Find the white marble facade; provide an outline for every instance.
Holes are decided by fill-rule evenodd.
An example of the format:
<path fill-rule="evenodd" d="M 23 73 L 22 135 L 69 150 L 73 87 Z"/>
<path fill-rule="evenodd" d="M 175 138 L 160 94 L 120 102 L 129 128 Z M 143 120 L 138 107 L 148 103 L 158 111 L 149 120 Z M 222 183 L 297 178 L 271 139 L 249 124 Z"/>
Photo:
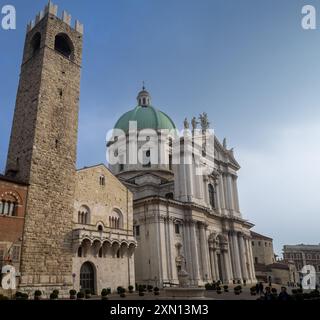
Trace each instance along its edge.
<path fill-rule="evenodd" d="M 140 165 L 134 166 L 110 166 L 111 171 L 128 187 L 133 194 L 133 217 L 134 231 L 137 242 L 137 247 L 135 253 L 135 273 L 136 283 L 151 284 L 162 287 L 167 283 L 178 283 L 178 270 L 183 269 L 188 272 L 191 284 L 196 286 L 203 285 L 208 282 L 220 280 L 224 283 L 241 282 L 252 283 L 256 281 L 252 254 L 250 229 L 254 226 L 242 217 L 240 210 L 237 183 L 237 171 L 241 168 L 234 157 L 233 150 L 228 150 L 225 140 L 222 145 L 214 136 L 214 168 L 205 176 L 195 174 L 194 165 L 176 164 L 170 166 L 156 165 L 151 165 L 147 168 Z M 170 148 L 165 150 L 170 153 Z"/>

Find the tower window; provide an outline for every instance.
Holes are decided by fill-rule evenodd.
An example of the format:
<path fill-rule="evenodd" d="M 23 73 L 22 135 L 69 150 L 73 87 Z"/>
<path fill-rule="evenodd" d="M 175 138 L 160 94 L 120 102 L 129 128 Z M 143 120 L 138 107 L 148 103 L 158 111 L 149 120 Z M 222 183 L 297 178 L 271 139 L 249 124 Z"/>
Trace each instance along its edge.
<path fill-rule="evenodd" d="M 177 222 L 175 225 L 175 232 L 176 234 L 180 234 L 180 226 Z"/>
<path fill-rule="evenodd" d="M 117 258 L 120 258 L 120 249 L 118 249 L 117 252 Z"/>
<path fill-rule="evenodd" d="M 102 248 L 99 249 L 98 257 L 101 258 L 102 258 L 103 254 Z"/>
<path fill-rule="evenodd" d="M 69 59 L 70 59 L 73 51 L 71 39 L 70 41 L 69 37 L 65 34 L 58 34 L 55 38 L 55 50 L 57 51 Z"/>
<path fill-rule="evenodd" d="M 105 186 L 105 178 L 102 174 L 99 179 L 99 181 L 101 186 Z"/>
<path fill-rule="evenodd" d="M 102 225 L 99 225 L 98 227 L 98 231 L 102 232 L 103 230 L 103 229 Z"/>
<path fill-rule="evenodd" d="M 41 39 L 41 35 L 38 31 L 33 37 L 31 41 L 32 53 L 34 54 L 40 49 Z"/>
<path fill-rule="evenodd" d="M 78 249 L 77 255 L 79 256 L 77 257 L 82 257 L 82 248 L 81 245 Z"/>

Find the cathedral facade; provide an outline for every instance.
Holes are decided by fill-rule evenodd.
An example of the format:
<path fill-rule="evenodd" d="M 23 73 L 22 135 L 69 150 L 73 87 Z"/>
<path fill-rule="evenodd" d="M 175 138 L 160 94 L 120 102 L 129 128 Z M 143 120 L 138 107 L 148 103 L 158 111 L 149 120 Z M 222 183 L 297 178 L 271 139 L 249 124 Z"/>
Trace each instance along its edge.
<path fill-rule="evenodd" d="M 228 150 L 225 139 L 222 145 L 211 132 L 210 137 L 212 146 L 205 149 L 206 158 L 211 160 L 211 168 L 204 174 L 197 174 L 198 164 L 192 154 L 188 155 L 187 149 L 178 149 L 180 159 L 190 157 L 191 161 L 175 161 L 175 144 L 186 145 L 187 138 L 192 140 L 192 146 L 195 142 L 194 134 L 182 137 L 176 136 L 176 126 L 169 116 L 152 106 L 150 93 L 144 89 L 138 94 L 136 107 L 123 115 L 116 123 L 113 135 L 108 143 L 110 156 L 117 154 L 118 164 L 115 160 L 110 166 L 111 171 L 132 191 L 134 199 L 133 204 L 135 236 L 138 244 L 135 255 L 136 282 L 161 286 L 179 283 L 179 272 L 184 271 L 188 273 L 191 285 L 196 286 L 219 280 L 224 283 L 252 283 L 256 281 L 252 254 L 250 229 L 254 226 L 242 217 L 240 210 L 237 185 L 237 173 L 240 167 L 235 158 L 232 150 Z M 138 151 L 132 158 L 133 150 L 132 146 L 135 134 L 140 136 L 136 144 Z M 202 128 L 209 126 L 205 115 L 201 115 Z M 193 132 L 196 128 L 197 120 L 192 118 Z M 189 131 L 189 123 L 185 119 L 185 131 Z M 150 145 L 151 140 L 164 143 Z M 204 153 L 204 146 L 200 144 L 200 154 Z M 133 127 L 136 131 L 134 135 L 130 134 Z M 135 161 L 134 157 L 138 157 L 141 161 Z M 204 161 L 200 166 L 208 166 Z M 162 162 L 160 158 L 168 160 Z M 153 132 L 157 133 L 152 137 Z"/>

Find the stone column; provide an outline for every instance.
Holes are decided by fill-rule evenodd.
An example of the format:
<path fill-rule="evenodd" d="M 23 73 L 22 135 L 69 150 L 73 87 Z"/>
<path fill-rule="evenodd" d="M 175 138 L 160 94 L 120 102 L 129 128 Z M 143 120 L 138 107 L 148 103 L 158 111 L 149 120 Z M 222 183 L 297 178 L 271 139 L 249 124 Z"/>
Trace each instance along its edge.
<path fill-rule="evenodd" d="M 227 176 L 227 184 L 228 196 L 229 204 L 228 208 L 231 210 L 235 210 L 234 203 L 234 198 L 233 200 L 234 195 L 233 194 L 233 190 L 232 177 L 229 173 Z"/>
<path fill-rule="evenodd" d="M 234 198 L 235 207 L 235 211 L 240 212 L 239 201 L 238 193 L 237 182 L 237 176 L 235 176 L 231 179 L 233 180 L 233 184 Z"/>
<path fill-rule="evenodd" d="M 237 233 L 235 232 L 233 232 L 232 236 L 234 260 L 235 272 L 235 276 L 237 280 L 241 280 L 242 279 L 240 259 L 239 249 Z"/>
<path fill-rule="evenodd" d="M 223 252 L 223 256 L 225 271 L 226 277 L 226 281 L 228 284 L 231 279 L 230 266 L 230 264 L 229 257 L 228 252 L 229 251 L 225 250 Z"/>
<path fill-rule="evenodd" d="M 196 233 L 196 222 L 194 221 L 190 221 L 190 238 L 191 250 L 192 258 L 193 272 L 194 284 L 197 285 L 200 278 L 199 268 L 198 251 L 198 243 Z"/>
<path fill-rule="evenodd" d="M 211 274 L 212 280 L 217 281 L 217 277 L 215 267 L 214 252 L 214 248 L 212 247 L 211 246 L 209 251 L 210 255 L 210 260 L 211 270 Z"/>
<path fill-rule="evenodd" d="M 200 236 L 200 243 L 201 253 L 201 257 L 203 272 L 203 280 L 207 281 L 210 277 L 208 265 L 208 249 L 206 235 L 206 225 L 202 223 L 199 224 Z"/>
<path fill-rule="evenodd" d="M 242 272 L 243 280 L 248 280 L 247 264 L 247 260 L 245 246 L 244 239 L 242 234 L 240 234 L 239 237 L 240 250 L 240 254 L 241 258 L 240 257 L 241 262 Z"/>
<path fill-rule="evenodd" d="M 233 239 L 231 233 L 228 234 L 229 245 L 229 249 L 230 263 L 232 276 L 232 280 L 236 278 L 235 263 L 235 259 L 233 251 Z"/>
<path fill-rule="evenodd" d="M 249 253 L 250 259 L 250 264 L 252 272 L 252 277 L 253 275 L 252 281 L 256 281 L 255 271 L 254 264 L 252 249 L 252 246 L 250 240 L 248 240 Z"/>
<path fill-rule="evenodd" d="M 220 200 L 221 208 L 222 210 L 226 209 L 226 204 L 224 188 L 224 181 L 222 173 L 219 177 L 219 185 L 218 183 L 219 190 Z"/>

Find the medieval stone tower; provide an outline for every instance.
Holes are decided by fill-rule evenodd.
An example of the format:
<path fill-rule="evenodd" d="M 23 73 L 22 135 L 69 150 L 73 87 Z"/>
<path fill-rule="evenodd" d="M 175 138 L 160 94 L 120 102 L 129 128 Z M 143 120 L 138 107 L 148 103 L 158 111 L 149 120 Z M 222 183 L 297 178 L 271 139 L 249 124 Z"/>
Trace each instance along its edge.
<path fill-rule="evenodd" d="M 71 24 L 71 16 L 64 11 L 61 19 L 57 15 L 58 8 L 50 2 L 44 10 L 37 15 L 36 20 L 28 25 L 25 43 L 19 86 L 17 96 L 6 169 L 6 174 L 29 184 L 21 258 L 21 274 L 20 289 L 25 290 L 40 288 L 47 291 L 54 289 L 68 290 L 72 284 L 72 255 L 71 251 L 72 231 L 72 221 L 75 181 L 76 154 L 82 49 L 83 26 L 76 20 L 74 28 Z"/>

